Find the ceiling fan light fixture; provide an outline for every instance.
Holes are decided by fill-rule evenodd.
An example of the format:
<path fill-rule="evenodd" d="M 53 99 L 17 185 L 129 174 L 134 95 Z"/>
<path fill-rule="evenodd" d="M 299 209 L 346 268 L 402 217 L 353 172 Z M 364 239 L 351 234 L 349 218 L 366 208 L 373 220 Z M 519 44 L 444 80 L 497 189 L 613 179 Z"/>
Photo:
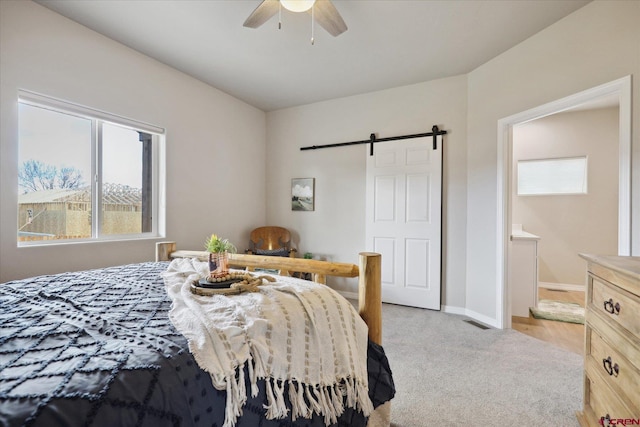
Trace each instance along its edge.
<path fill-rule="evenodd" d="M 286 9 L 292 12 L 303 12 L 307 11 L 313 7 L 315 0 L 280 0 L 281 5 Z"/>

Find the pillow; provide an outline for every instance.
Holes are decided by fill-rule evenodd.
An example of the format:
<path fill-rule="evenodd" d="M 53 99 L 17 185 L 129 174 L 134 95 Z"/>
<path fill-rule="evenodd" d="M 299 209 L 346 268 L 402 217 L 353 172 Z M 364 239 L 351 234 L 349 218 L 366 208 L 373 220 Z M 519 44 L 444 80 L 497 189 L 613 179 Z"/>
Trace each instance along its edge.
<path fill-rule="evenodd" d="M 252 251 L 255 255 L 277 256 L 285 257 L 289 257 L 290 255 L 289 249 L 283 248 L 279 248 L 281 249 L 274 249 L 268 250 L 260 249 L 256 249 Z"/>

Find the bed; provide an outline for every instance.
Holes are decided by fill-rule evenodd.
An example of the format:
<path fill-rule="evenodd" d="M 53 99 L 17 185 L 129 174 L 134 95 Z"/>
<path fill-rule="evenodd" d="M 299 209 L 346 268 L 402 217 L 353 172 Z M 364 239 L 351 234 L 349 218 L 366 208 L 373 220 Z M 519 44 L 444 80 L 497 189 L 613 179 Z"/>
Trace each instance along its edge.
<path fill-rule="evenodd" d="M 289 407 L 294 397 L 286 392 L 284 383 L 258 378 L 257 384 L 250 384 L 251 369 L 248 365 L 238 369 L 237 378 L 245 378 L 240 385 L 248 390 L 256 386 L 255 395 L 248 391 L 239 416 L 229 418 L 228 391 L 214 387 L 211 374 L 200 367 L 189 349 L 190 342 L 176 328 L 169 318 L 172 306 L 163 278 L 175 258 L 187 257 L 194 260 L 207 253 L 175 250 L 175 242 L 158 243 L 156 261 L 24 279 L 0 285 L 0 426 L 208 426 L 269 427 L 300 426 L 367 426 L 368 419 L 357 405 L 347 405 L 345 396 L 340 413 L 334 421 L 319 412 L 312 412 L 309 417 L 295 416 Z M 360 277 L 359 311 L 369 326 L 366 347 L 366 374 L 368 381 L 368 395 L 374 408 L 387 408 L 395 392 L 391 371 L 380 342 L 379 257 L 374 254 L 361 254 L 359 265 L 245 255 L 231 256 L 231 265 L 240 268 L 275 268 L 282 272 L 299 271 L 310 273 L 321 283 L 327 275 Z M 280 394 L 287 409 L 277 417 L 266 417 L 265 408 L 270 402 L 268 395 L 271 388 Z"/>

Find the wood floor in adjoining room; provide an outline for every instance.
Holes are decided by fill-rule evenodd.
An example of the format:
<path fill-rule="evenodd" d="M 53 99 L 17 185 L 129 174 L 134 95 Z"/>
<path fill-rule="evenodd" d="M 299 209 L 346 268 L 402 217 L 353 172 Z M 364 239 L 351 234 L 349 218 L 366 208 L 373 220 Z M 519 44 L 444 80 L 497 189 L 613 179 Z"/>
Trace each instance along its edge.
<path fill-rule="evenodd" d="M 584 354 L 584 325 L 541 319 L 536 319 L 530 314 L 528 318 L 512 316 L 512 328 L 520 332 L 533 337 L 553 344 L 559 347 L 578 354 Z M 539 288 L 539 299 L 544 299 L 577 303 L 584 307 L 585 299 L 585 293 L 577 291 L 562 291 L 543 288 Z"/>

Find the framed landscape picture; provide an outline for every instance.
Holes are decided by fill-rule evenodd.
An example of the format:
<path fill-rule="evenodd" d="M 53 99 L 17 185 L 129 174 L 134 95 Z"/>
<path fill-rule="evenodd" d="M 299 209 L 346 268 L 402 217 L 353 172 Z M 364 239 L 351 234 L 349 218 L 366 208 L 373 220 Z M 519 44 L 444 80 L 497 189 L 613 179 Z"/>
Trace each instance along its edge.
<path fill-rule="evenodd" d="M 314 211 L 315 178 L 293 178 L 291 186 L 291 206 L 293 211 Z"/>

